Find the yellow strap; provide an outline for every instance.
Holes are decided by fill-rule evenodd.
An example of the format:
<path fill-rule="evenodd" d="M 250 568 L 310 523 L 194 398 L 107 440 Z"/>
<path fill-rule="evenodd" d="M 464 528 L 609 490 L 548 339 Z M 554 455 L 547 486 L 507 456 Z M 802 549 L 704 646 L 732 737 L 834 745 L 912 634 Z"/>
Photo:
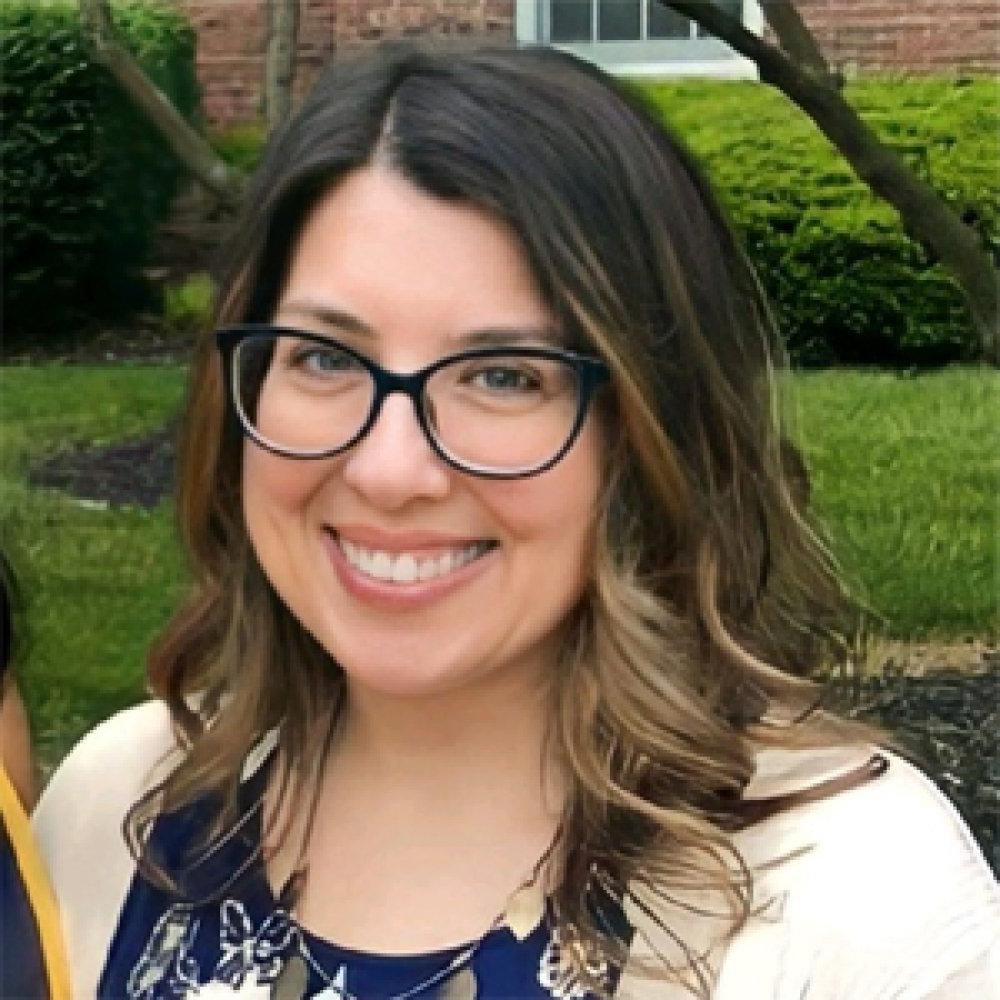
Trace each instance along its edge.
<path fill-rule="evenodd" d="M 5 825 L 30 906 L 35 916 L 48 983 L 50 1000 L 69 1000 L 70 992 L 68 972 L 63 946 L 60 918 L 51 888 L 40 857 L 35 847 L 27 815 L 2 765 L 0 765 L 0 814 Z"/>

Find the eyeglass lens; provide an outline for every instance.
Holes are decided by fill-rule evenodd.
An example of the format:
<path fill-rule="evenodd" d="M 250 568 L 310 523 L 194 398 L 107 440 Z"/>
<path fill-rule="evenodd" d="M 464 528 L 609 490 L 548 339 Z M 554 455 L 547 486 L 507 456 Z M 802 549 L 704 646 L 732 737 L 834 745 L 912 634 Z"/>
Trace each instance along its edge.
<path fill-rule="evenodd" d="M 516 354 L 458 359 L 436 370 L 427 381 L 421 403 L 427 426 L 442 450 L 461 465 L 501 472 L 532 468 L 547 462 L 561 451 L 573 432 L 579 407 L 580 387 L 576 368 L 566 360 Z M 234 354 L 236 402 L 242 416 L 260 439 L 277 450 L 305 456 L 332 452 L 351 442 L 368 421 L 377 391 L 373 375 L 357 358 L 333 345 L 285 334 L 245 338 L 238 345 Z"/>

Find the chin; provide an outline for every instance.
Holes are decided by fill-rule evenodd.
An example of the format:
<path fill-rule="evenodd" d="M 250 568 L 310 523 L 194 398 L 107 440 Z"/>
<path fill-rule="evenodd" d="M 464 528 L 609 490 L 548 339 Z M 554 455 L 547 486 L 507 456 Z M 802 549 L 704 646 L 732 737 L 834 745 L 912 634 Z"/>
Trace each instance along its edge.
<path fill-rule="evenodd" d="M 407 643 L 402 636 L 399 642 L 387 641 L 384 635 L 380 640 L 362 643 L 348 650 L 342 643 L 327 646 L 344 672 L 349 686 L 396 698 L 421 698 L 454 691 L 473 681 L 479 673 L 464 657 L 450 656 L 442 657 L 440 648 L 435 656 L 432 652 L 433 647 L 425 643 Z"/>
<path fill-rule="evenodd" d="M 464 687 L 469 681 L 468 675 L 457 677 L 452 670 L 428 671 L 425 666 L 419 673 L 403 665 L 396 663 L 392 665 L 378 664 L 367 664 L 344 668 L 348 686 L 385 697 L 400 699 L 423 699 L 452 693 Z"/>

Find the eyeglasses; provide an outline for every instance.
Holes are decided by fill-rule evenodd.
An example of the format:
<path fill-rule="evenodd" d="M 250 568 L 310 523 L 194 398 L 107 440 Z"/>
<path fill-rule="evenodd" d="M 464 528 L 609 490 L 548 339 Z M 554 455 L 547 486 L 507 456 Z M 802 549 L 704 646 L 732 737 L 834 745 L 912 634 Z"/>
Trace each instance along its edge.
<path fill-rule="evenodd" d="M 412 373 L 391 372 L 341 342 L 305 331 L 264 325 L 246 325 L 220 330 L 215 336 L 222 357 L 229 402 L 245 434 L 266 450 L 291 458 L 312 459 L 334 456 L 358 443 L 376 422 L 383 403 L 391 393 L 400 392 L 412 399 L 419 425 L 435 453 L 452 467 L 475 476 L 500 479 L 532 476 L 553 467 L 567 453 L 581 430 L 594 392 L 610 378 L 605 362 L 563 350 L 538 347 L 487 347 L 450 355 Z"/>

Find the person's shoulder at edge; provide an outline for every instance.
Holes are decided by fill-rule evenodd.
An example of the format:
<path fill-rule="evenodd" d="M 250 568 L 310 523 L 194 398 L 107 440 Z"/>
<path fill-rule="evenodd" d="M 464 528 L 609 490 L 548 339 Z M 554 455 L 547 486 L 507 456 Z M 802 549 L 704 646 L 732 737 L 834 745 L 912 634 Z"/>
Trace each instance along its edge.
<path fill-rule="evenodd" d="M 1000 887 L 966 824 L 942 792 L 918 769 L 891 751 L 858 749 L 825 751 L 762 751 L 749 796 L 763 797 L 814 785 L 860 765 L 876 752 L 889 762 L 885 772 L 846 791 L 792 808 L 737 835 L 737 844 L 750 866 L 759 870 L 759 901 L 773 900 L 758 919 L 732 943 L 726 962 L 734 976 L 757 966 L 764 940 L 782 940 L 780 949 L 764 949 L 782 960 L 773 976 L 790 984 L 775 996 L 857 997 L 896 996 L 903 998 L 931 996 L 951 975 L 981 960 L 985 968 L 1000 948 Z M 1000 996 L 1000 984 L 986 997 Z"/>
<path fill-rule="evenodd" d="M 56 769 L 48 783 L 33 815 L 37 836 L 55 841 L 62 837 L 77 838 L 78 832 L 67 828 L 60 810 L 70 804 L 76 818 L 73 827 L 84 826 L 88 817 L 96 818 L 110 811 L 115 791 L 130 795 L 140 793 L 156 768 L 176 747 L 169 713 L 164 703 L 152 700 L 118 712 L 89 731 L 71 750 Z"/>
<path fill-rule="evenodd" d="M 122 824 L 128 809 L 169 762 L 176 745 L 168 709 L 161 701 L 149 701 L 112 715 L 82 738 L 53 774 L 32 817 L 32 825 L 61 909 L 74 986 L 73 996 L 93 996 L 111 937 L 136 867 L 123 839 Z"/>

